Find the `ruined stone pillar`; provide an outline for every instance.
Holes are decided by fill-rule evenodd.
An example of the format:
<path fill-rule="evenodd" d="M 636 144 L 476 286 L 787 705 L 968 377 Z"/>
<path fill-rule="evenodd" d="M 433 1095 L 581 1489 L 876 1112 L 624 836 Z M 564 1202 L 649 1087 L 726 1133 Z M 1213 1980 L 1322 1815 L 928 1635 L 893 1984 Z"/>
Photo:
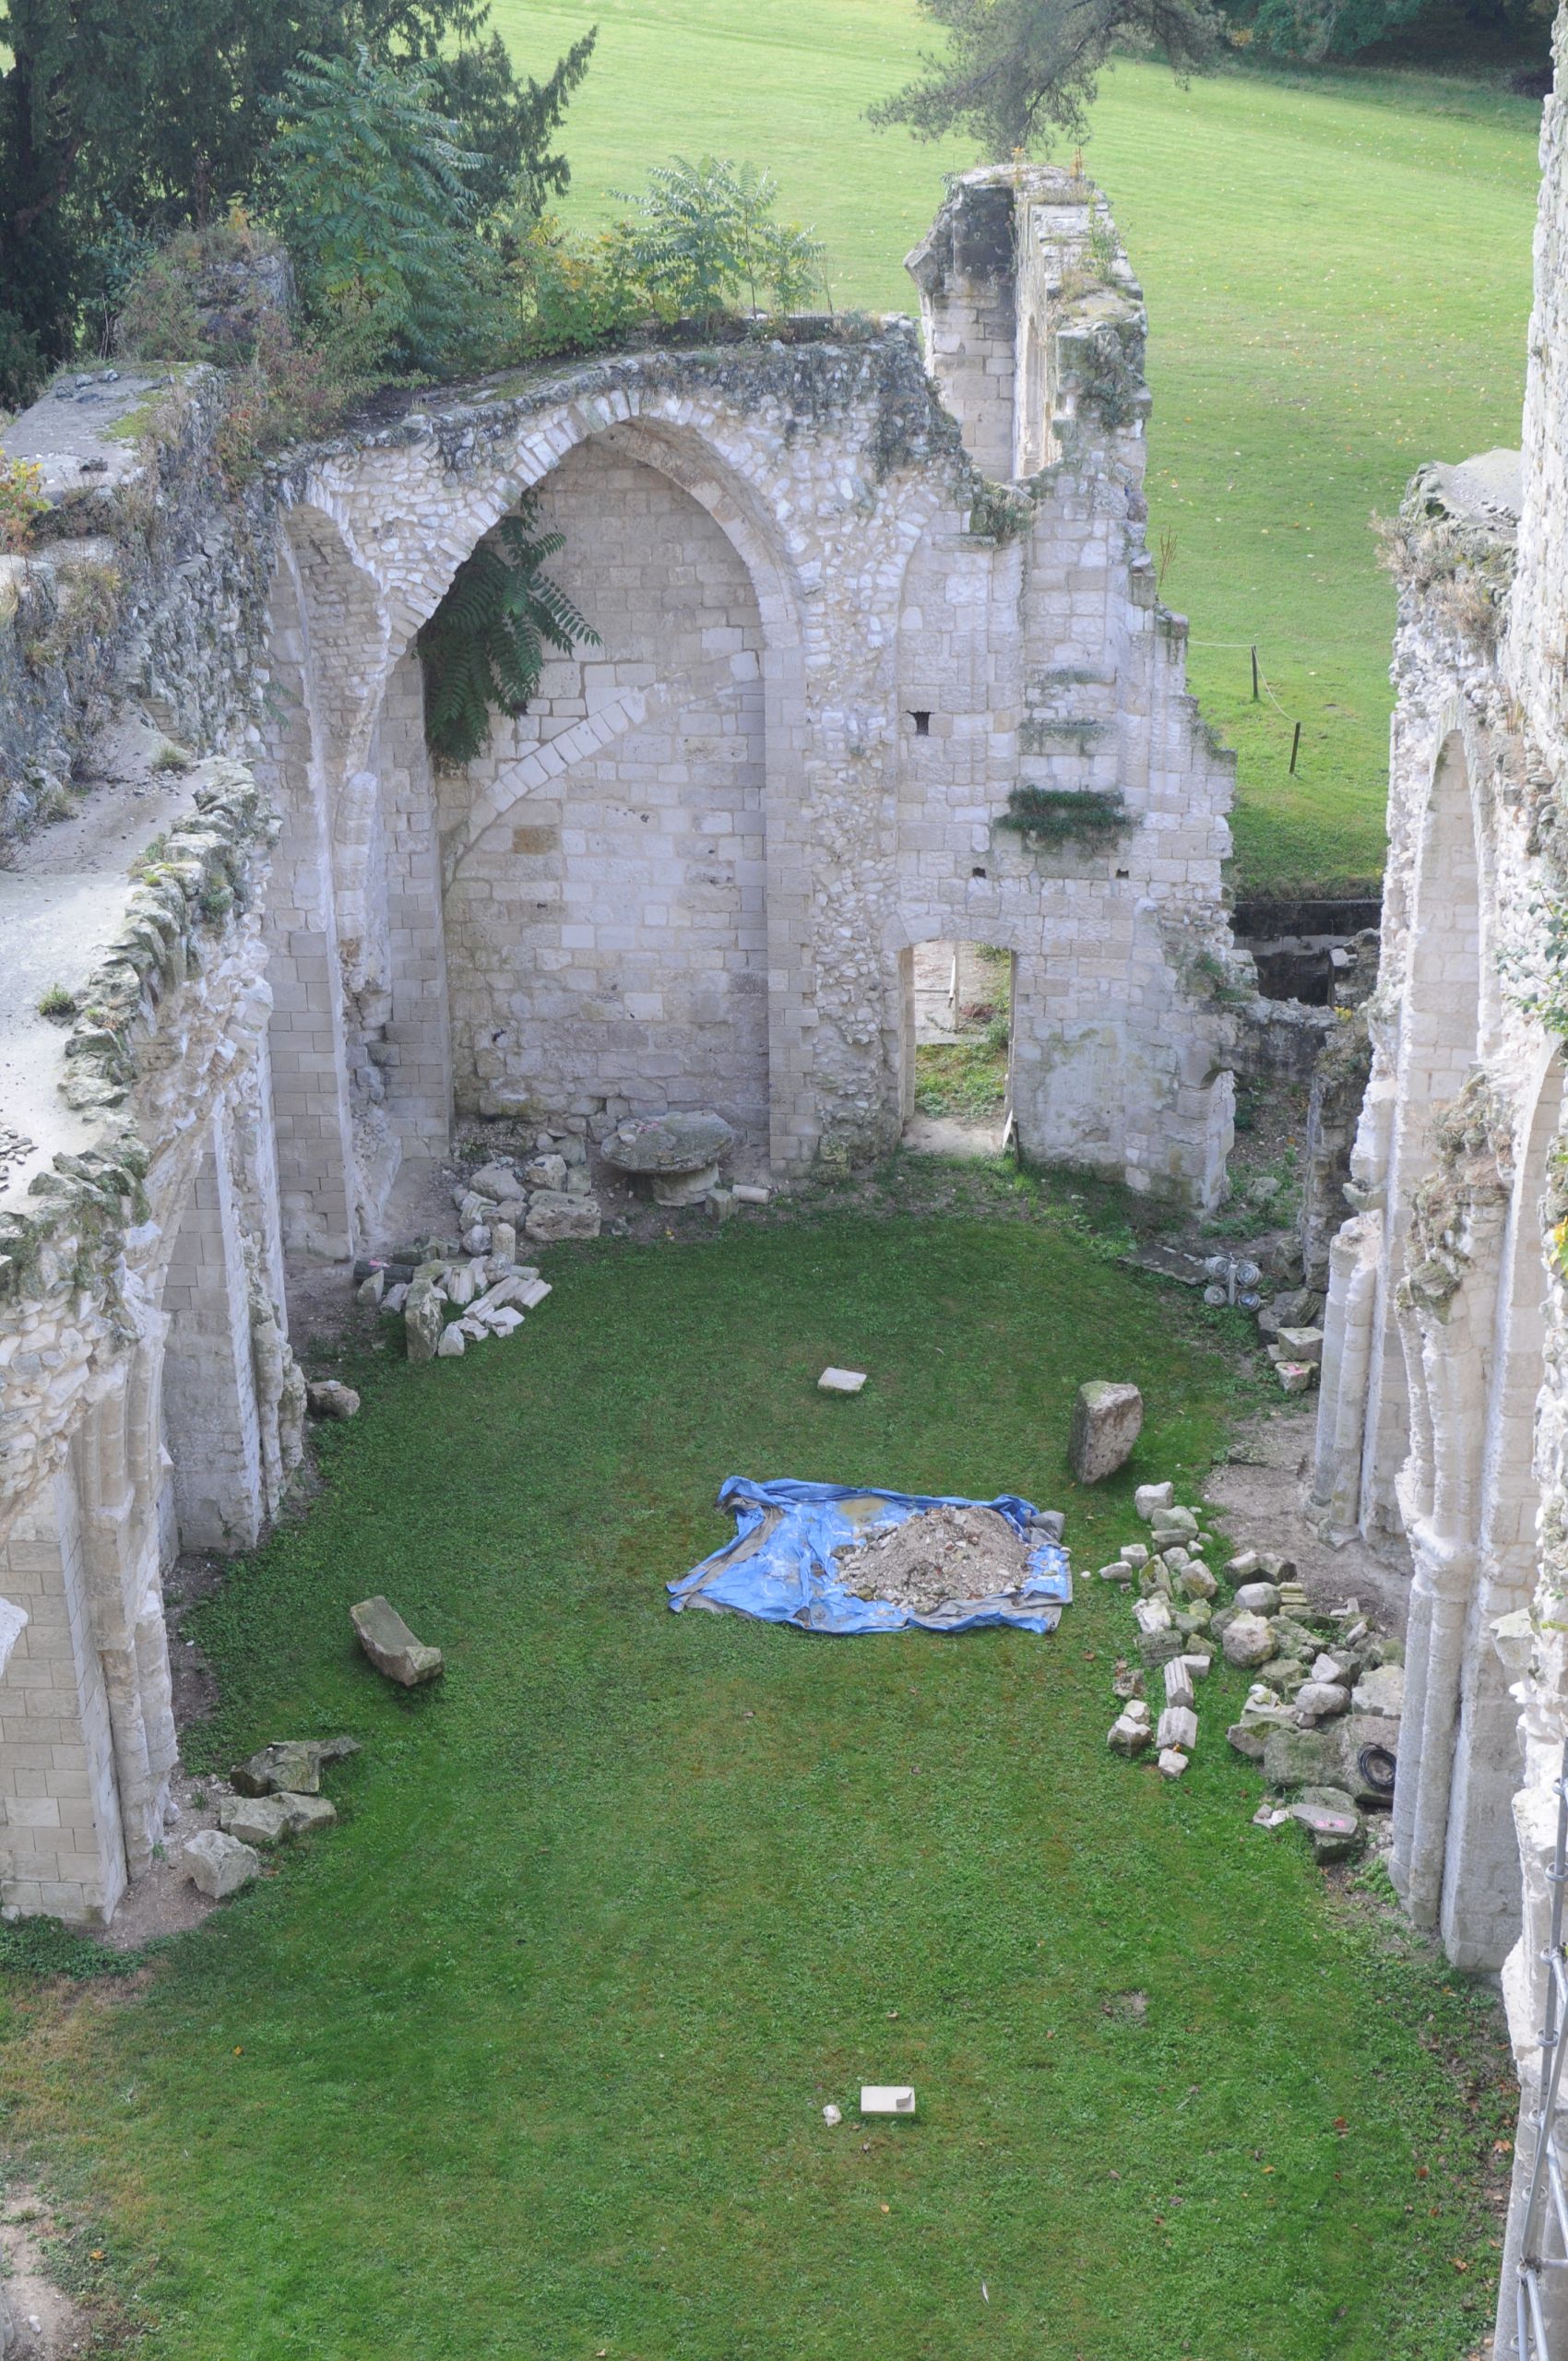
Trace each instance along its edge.
<path fill-rule="evenodd" d="M 214 1113 L 180 1223 L 162 1297 L 171 1329 L 163 1373 L 164 1430 L 172 1457 L 178 1533 L 182 1547 L 232 1550 L 255 1547 L 266 1514 L 257 1402 L 252 1361 L 249 1286 L 231 1161 L 230 1124 L 221 1106 Z"/>

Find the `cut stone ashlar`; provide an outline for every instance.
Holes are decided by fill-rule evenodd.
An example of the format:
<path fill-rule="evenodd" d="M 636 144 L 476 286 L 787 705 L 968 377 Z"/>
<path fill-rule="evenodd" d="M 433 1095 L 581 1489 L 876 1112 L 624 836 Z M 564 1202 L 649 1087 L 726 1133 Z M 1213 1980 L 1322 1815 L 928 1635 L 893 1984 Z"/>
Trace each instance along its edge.
<path fill-rule="evenodd" d="M 847 1395 L 859 1394 L 867 1382 L 867 1373 L 830 1366 L 823 1370 L 817 1382 L 817 1389 L 830 1394 Z"/>
<path fill-rule="evenodd" d="M 1092 1381 L 1079 1386 L 1075 1402 L 1069 1441 L 1069 1464 L 1075 1481 L 1087 1484 L 1099 1482 L 1123 1465 L 1136 1443 L 1143 1424 L 1144 1406 L 1138 1387 L 1126 1382 Z"/>
<path fill-rule="evenodd" d="M 1198 1732 L 1196 1714 L 1187 1707 L 1170 1706 L 1160 1714 L 1156 1734 L 1157 1743 L 1162 1750 L 1178 1748 L 1189 1751 L 1196 1746 Z"/>
<path fill-rule="evenodd" d="M 862 2116 L 913 2116 L 916 2111 L 916 2095 L 912 2085 L 867 2085 L 861 2087 L 860 2094 L 860 2110 Z"/>

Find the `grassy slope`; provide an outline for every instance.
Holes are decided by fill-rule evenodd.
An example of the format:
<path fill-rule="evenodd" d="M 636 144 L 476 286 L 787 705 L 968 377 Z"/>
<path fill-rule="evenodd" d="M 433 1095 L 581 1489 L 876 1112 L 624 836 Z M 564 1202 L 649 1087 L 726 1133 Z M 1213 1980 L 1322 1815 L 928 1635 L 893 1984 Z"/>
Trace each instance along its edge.
<path fill-rule="evenodd" d="M 736 1468 L 985 1493 L 1003 1486 L 1067 1505 L 1079 1562 L 1127 1532 L 1134 1480 L 1203 1467 L 1238 1396 L 1206 1316 L 1099 1260 L 1052 1216 L 1047 1227 L 950 1221 L 732 1228 L 717 1241 L 556 1257 L 554 1299 L 515 1345 L 423 1370 L 379 1361 L 360 1421 L 327 1434 L 329 1487 L 312 1515 L 234 1572 L 200 1625 L 226 1691 L 213 1759 L 280 1733 L 353 1729 L 366 1751 L 330 1777 L 344 1821 L 184 1942 L 146 1988 L 109 2010 L 21 1989 L 6 2055 L 11 2132 L 80 2182 L 79 2266 L 158 2315 L 147 2361 L 485 2361 L 948 2356 L 986 2351 L 1013 2361 L 1449 2361 L 1471 2338 L 1494 2260 L 1476 2189 L 1503 2098 L 1464 2118 L 1448 2068 L 1493 2004 L 1348 1927 L 1299 1846 L 1248 1826 L 1260 1782 L 1218 1738 L 1242 1682 L 1220 1674 L 1205 1693 L 1207 1740 L 1179 1789 L 1107 1756 L 1109 1673 L 1131 1619 L 1092 1582 L 1057 1635 L 832 1642 L 663 1608 L 660 1584 L 724 1537 L 713 1491 Z M 1062 1446 L 1087 1335 L 1102 1364 L 1140 1373 L 1151 1417 L 1132 1467 L 1089 1499 L 1067 1484 Z M 381 1586 L 449 1654 L 445 1685 L 409 1698 L 382 1685 L 347 1644 L 347 1604 Z M 909 2077 L 921 2095 L 916 2124 L 827 2131 L 819 2110 L 868 2079 Z M 871 1389 L 849 1405 L 813 1390 L 829 1358 L 870 1369 Z"/>
<path fill-rule="evenodd" d="M 1238 885 L 1344 884 L 1382 869 L 1392 593 L 1374 565 L 1368 515 L 1395 505 L 1415 464 L 1517 442 L 1525 354 L 1538 110 L 1529 102 L 1421 76 L 1227 77 L 1182 90 L 1156 65 L 1123 65 L 1107 78 L 1087 154 L 1109 193 L 1150 300 L 1153 332 L 1152 537 L 1177 535 L 1165 597 L 1191 615 L 1195 641 L 1257 642 L 1281 704 L 1305 723 L 1300 776 L 1289 777 L 1289 725 L 1273 706 L 1252 707 L 1246 654 L 1196 647 L 1191 674 L 1211 717 L 1242 752 Z M 866 126 L 862 111 L 908 74 L 921 40 L 908 0 L 573 0 L 570 6 L 497 0 L 496 17 L 535 70 L 591 20 L 601 26 L 598 58 L 571 113 L 576 213 L 588 219 L 615 209 L 607 191 L 637 185 L 647 165 L 676 151 L 746 155 L 777 172 L 790 208 L 815 222 L 829 247 L 837 299 L 848 304 L 913 307 L 899 259 L 934 211 L 944 169 L 973 160 L 958 144 L 936 150 Z"/>

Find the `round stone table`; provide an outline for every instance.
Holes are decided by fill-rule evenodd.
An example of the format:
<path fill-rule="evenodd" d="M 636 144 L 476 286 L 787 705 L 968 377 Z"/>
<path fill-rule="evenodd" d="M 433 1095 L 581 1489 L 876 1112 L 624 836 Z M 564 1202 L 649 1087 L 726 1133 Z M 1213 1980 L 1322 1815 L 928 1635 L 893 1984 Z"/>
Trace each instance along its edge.
<path fill-rule="evenodd" d="M 600 1156 L 613 1168 L 647 1181 L 656 1203 L 671 1207 L 698 1204 L 719 1184 L 720 1160 L 732 1145 L 735 1135 L 730 1124 L 711 1110 L 630 1120 L 620 1124 L 602 1143 Z"/>

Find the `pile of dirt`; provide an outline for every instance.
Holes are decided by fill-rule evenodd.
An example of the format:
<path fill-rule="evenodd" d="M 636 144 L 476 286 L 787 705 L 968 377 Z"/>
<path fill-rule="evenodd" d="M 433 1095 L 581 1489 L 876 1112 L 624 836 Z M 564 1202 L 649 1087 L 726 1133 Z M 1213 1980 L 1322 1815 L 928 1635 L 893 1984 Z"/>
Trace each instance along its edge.
<path fill-rule="evenodd" d="M 978 1600 L 1017 1590 L 1026 1579 L 1032 1546 L 994 1509 L 940 1506 L 917 1513 L 897 1525 L 881 1527 L 834 1552 L 840 1581 L 852 1596 L 906 1606 L 920 1613 L 930 1613 L 951 1602 Z"/>

